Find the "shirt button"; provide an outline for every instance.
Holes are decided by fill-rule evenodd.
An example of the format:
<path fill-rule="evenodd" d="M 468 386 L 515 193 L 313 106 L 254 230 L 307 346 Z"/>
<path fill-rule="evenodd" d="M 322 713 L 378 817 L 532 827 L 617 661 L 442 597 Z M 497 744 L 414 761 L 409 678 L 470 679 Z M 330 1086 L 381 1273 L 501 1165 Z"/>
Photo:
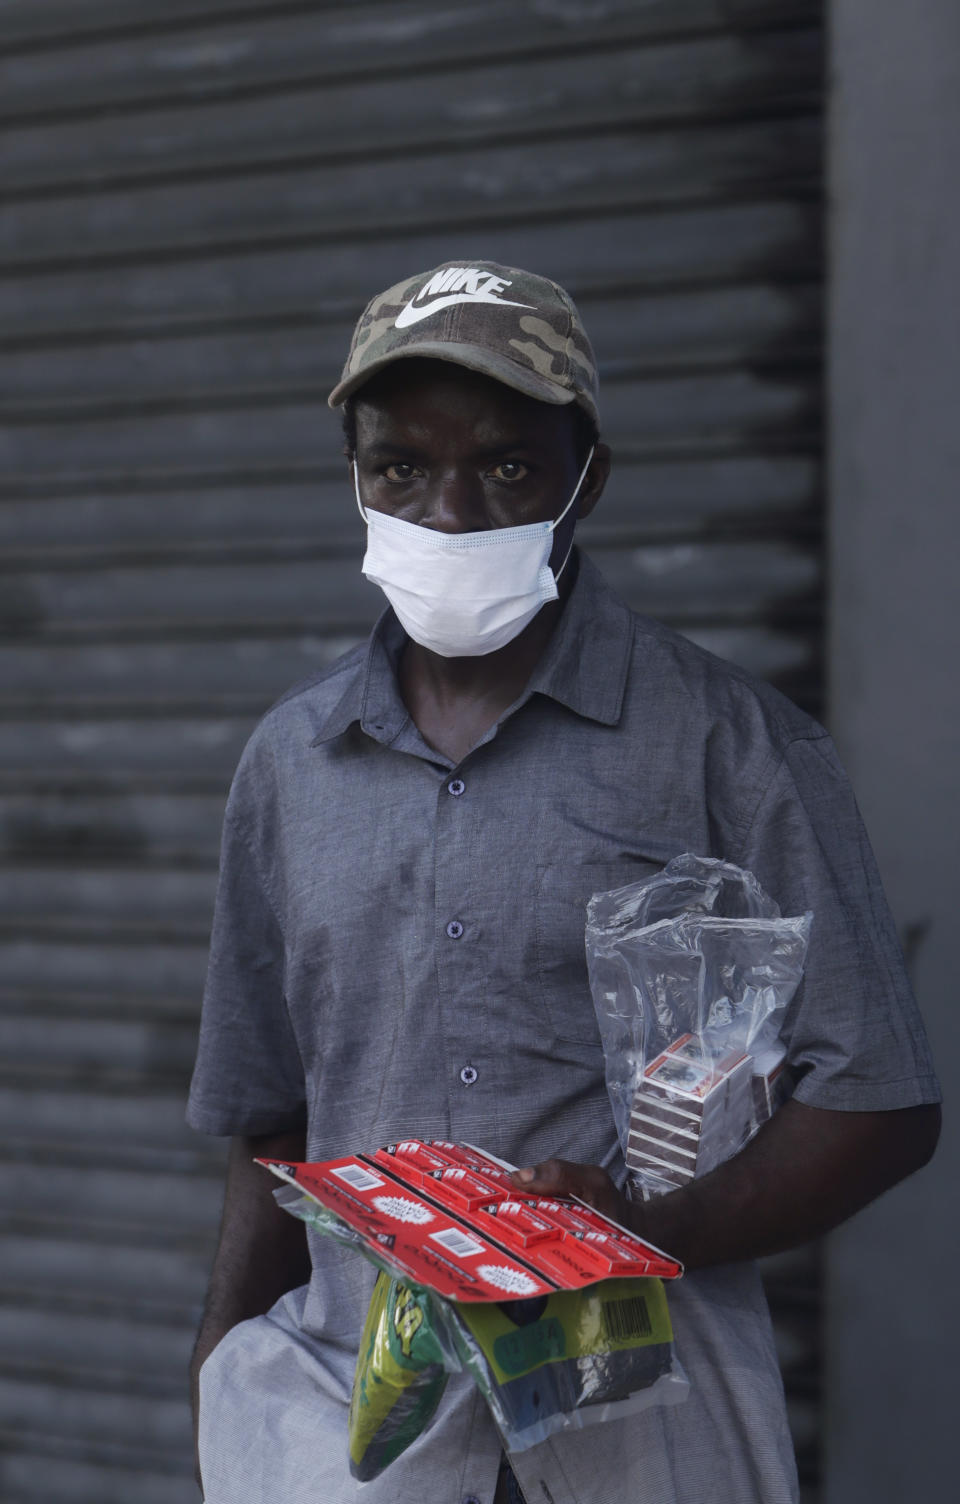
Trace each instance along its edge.
<path fill-rule="evenodd" d="M 446 932 L 448 936 L 453 939 L 459 939 L 464 934 L 464 926 L 460 921 L 452 920 L 446 925 Z"/>
<path fill-rule="evenodd" d="M 466 1086 L 470 1086 L 476 1082 L 478 1078 L 478 1073 L 475 1067 L 466 1064 L 459 1072 L 461 1082 Z"/>
<path fill-rule="evenodd" d="M 450 781 L 447 786 L 449 794 L 455 797 L 461 796 L 465 791 L 465 784 L 463 780 L 459 778 L 455 778 Z"/>

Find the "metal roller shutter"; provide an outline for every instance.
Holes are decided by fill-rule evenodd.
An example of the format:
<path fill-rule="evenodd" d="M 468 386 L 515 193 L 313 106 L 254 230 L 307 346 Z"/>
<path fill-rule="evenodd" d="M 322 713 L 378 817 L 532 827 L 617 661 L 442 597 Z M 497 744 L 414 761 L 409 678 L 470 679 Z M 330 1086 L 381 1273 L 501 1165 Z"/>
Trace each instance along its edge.
<path fill-rule="evenodd" d="M 321 406 L 365 297 L 402 275 L 459 254 L 528 265 L 561 280 L 577 297 L 601 358 L 606 432 L 618 459 L 607 500 L 583 541 L 630 601 L 777 683 L 816 711 L 820 692 L 821 7 L 812 0 L 399 0 L 337 4 L 225 0 L 7 0 L 2 9 L 4 213 L 0 236 L 0 1496 L 7 1504 L 186 1504 L 194 1499 L 183 1378 L 211 1250 L 223 1157 L 183 1128 L 224 795 L 234 762 L 256 716 L 281 690 L 361 637 L 379 604 L 357 571 L 360 528 L 342 477 L 336 426 Z M 804 1473 L 815 1477 L 815 1256 L 802 1252 L 768 1269 Z"/>

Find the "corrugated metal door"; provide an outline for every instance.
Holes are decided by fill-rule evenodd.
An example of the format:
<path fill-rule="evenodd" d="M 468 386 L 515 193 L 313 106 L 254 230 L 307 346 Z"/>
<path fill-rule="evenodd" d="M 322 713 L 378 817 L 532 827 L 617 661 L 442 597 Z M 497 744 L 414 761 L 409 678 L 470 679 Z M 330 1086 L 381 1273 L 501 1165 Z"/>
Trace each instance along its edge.
<path fill-rule="evenodd" d="M 252 721 L 279 691 L 362 636 L 379 600 L 358 576 L 359 523 L 343 478 L 336 427 L 321 405 L 365 297 L 403 275 L 458 254 L 528 265 L 562 280 L 579 300 L 602 362 L 606 431 L 618 458 L 606 505 L 583 534 L 599 563 L 631 601 L 780 684 L 815 709 L 819 691 L 820 130 L 820 6 L 783 0 L 361 0 L 339 5 L 248 0 L 6 0 L 2 8 L 5 213 L 0 221 L 0 547 L 0 1269 L 0 1496 L 6 1504 L 184 1504 L 193 1499 L 183 1378 L 217 1217 L 221 1155 L 182 1128 L 182 1101 L 191 1062 L 225 786 Z M 812 1259 L 801 1255 L 771 1269 L 802 1455 L 811 1473 L 815 1356 L 805 1311 L 815 1290 Z"/>

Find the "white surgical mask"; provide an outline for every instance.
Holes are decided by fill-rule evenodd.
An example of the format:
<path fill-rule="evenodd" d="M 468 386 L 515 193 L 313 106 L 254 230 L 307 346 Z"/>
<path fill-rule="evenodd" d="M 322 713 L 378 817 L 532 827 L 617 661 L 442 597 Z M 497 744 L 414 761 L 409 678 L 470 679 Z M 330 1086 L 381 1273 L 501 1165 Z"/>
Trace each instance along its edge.
<path fill-rule="evenodd" d="M 506 645 L 523 630 L 545 603 L 558 598 L 557 581 L 570 556 L 572 543 L 555 578 L 548 564 L 556 528 L 576 501 L 594 453 L 592 448 L 569 501 L 555 520 L 520 526 L 452 534 L 410 523 L 362 506 L 356 462 L 353 467 L 356 502 L 368 529 L 367 546 L 361 572 L 384 592 L 409 637 L 444 658 L 482 656 Z"/>

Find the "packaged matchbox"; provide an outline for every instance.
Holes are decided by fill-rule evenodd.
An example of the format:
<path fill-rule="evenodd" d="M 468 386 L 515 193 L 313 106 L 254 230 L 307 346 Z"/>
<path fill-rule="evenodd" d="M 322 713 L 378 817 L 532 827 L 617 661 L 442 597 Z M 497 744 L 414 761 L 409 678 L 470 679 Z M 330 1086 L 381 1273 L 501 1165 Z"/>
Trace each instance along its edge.
<path fill-rule="evenodd" d="M 685 1034 L 647 1065 L 634 1096 L 630 1119 L 626 1163 L 630 1170 L 654 1176 L 672 1186 L 681 1186 L 716 1166 L 750 1136 L 754 1120 L 754 1071 L 751 1057 L 737 1050 L 711 1058 L 693 1035 Z"/>

